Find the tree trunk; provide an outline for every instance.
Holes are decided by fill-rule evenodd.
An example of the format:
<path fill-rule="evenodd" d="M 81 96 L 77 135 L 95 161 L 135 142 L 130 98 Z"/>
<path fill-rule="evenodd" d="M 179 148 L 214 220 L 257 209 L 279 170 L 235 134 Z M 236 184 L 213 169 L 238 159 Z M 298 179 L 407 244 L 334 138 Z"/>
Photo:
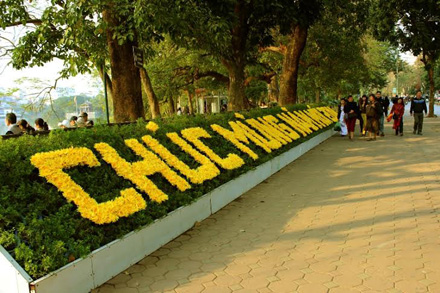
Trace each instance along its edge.
<path fill-rule="evenodd" d="M 229 77 L 228 100 L 228 111 L 238 111 L 243 110 L 248 108 L 249 104 L 245 94 L 245 86 L 244 84 L 245 80 L 244 63 L 236 63 L 227 61 L 223 61 L 228 71 Z"/>
<path fill-rule="evenodd" d="M 315 103 L 318 103 L 316 104 L 320 103 L 320 92 L 321 94 L 320 88 L 317 88 L 315 91 Z"/>
<path fill-rule="evenodd" d="M 230 58 L 228 55 L 227 59 L 223 59 L 222 62 L 228 70 L 229 76 L 228 101 L 228 111 L 237 111 L 247 109 L 249 106 L 249 102 L 246 97 L 245 92 L 245 77 L 246 55 L 247 51 L 246 49 L 250 27 L 249 26 L 249 18 L 251 15 L 251 11 L 252 1 L 239 0 L 235 2 L 234 13 L 236 17 L 236 21 L 231 31 L 231 36 Z"/>
<path fill-rule="evenodd" d="M 292 26 L 292 29 L 286 49 L 286 53 L 284 58 L 282 71 L 280 79 L 280 93 L 279 102 L 282 106 L 296 103 L 298 98 L 297 94 L 298 80 L 299 64 L 300 58 L 304 49 L 306 44 L 307 38 L 308 29 L 296 24 Z"/>
<path fill-rule="evenodd" d="M 194 96 L 194 91 L 192 90 L 187 90 L 188 98 L 188 104 L 189 114 L 193 114 L 194 112 L 193 102 Z"/>
<path fill-rule="evenodd" d="M 122 45 L 118 45 L 118 40 L 113 38 L 114 30 L 121 23 L 111 9 L 103 11 L 103 18 L 107 24 L 107 40 L 110 56 L 110 61 L 112 76 L 112 95 L 114 114 L 114 120 L 117 122 L 134 121 L 140 118 L 144 118 L 145 114 L 142 97 L 141 85 L 139 71 L 135 66 L 132 48 L 135 43 L 129 41 Z"/>
<path fill-rule="evenodd" d="M 276 75 L 271 78 L 271 81 L 268 86 L 269 88 L 269 94 L 268 92 L 270 102 L 278 102 L 279 98 L 279 89 L 278 78 Z"/>
<path fill-rule="evenodd" d="M 145 92 L 147 96 L 150 109 L 151 113 L 153 119 L 158 118 L 161 116 L 160 112 L 160 108 L 158 100 L 153 88 L 147 71 L 143 68 L 141 68 L 140 71 L 140 75 L 143 89 Z"/>
<path fill-rule="evenodd" d="M 434 97 L 435 88 L 434 77 L 434 68 L 433 64 L 430 64 L 428 71 L 429 82 L 430 86 L 429 99 L 429 110 L 428 117 L 435 117 L 434 110 L 434 102 L 435 104 Z"/>
<path fill-rule="evenodd" d="M 168 96 L 168 102 L 169 106 L 170 114 L 171 115 L 175 114 L 176 112 L 175 106 L 174 99 L 171 95 L 169 98 Z"/>

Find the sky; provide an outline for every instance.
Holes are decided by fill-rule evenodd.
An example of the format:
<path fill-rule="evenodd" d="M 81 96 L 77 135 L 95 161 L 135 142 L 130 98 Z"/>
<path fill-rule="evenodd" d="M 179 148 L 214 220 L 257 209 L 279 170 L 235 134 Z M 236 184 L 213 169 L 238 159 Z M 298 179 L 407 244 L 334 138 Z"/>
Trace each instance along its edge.
<path fill-rule="evenodd" d="M 22 70 L 14 70 L 11 65 L 7 65 L 8 60 L 4 59 L 0 61 L 0 88 L 7 89 L 17 87 L 19 87 L 15 81 L 23 77 L 34 78 L 38 78 L 46 83 L 51 84 L 58 78 L 58 72 L 60 72 L 63 67 L 62 61 L 58 59 L 52 62 L 46 64 L 42 67 L 27 68 Z M 57 84 L 58 87 L 65 87 L 74 88 L 77 94 L 82 93 L 88 93 L 92 95 L 96 95 L 100 89 L 96 87 L 96 78 L 95 80 L 89 75 L 77 75 L 79 76 L 59 80 Z"/>
<path fill-rule="evenodd" d="M 402 59 L 412 65 L 414 64 L 417 58 L 417 57 L 413 55 L 413 54 L 409 52 L 404 52 L 406 53 L 401 53 L 400 55 Z"/>
<path fill-rule="evenodd" d="M 58 59 L 46 64 L 42 67 L 27 68 L 22 70 L 14 70 L 10 64 L 10 56 L 0 57 L 0 89 L 8 90 L 7 89 L 19 87 L 15 81 L 23 77 L 32 78 L 39 78 L 46 84 L 52 85 L 58 77 L 63 67 L 62 61 Z M 95 95 L 99 93 L 100 88 L 97 88 L 97 82 L 99 87 L 100 80 L 92 77 L 89 75 L 80 75 L 67 79 L 58 80 L 57 87 L 63 87 L 74 88 L 76 92 L 75 94 L 86 93 L 90 95 Z M 29 28 L 27 27 L 18 26 L 4 29 L 5 30 L 0 29 L 0 47 L 5 47 L 12 48 L 8 40 L 16 44 L 18 43 L 20 37 L 24 35 Z M 3 52 L 1 49 L 0 54 Z"/>

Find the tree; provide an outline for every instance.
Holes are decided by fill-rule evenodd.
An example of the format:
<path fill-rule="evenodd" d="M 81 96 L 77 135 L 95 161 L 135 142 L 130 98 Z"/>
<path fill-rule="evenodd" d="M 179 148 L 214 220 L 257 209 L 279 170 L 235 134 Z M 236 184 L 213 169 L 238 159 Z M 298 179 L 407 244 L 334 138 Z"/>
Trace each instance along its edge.
<path fill-rule="evenodd" d="M 363 54 L 365 47 L 361 40 L 366 27 L 365 23 L 368 1 L 361 1 L 329 0 L 327 1 L 297 1 L 295 5 L 286 10 L 279 31 L 274 31 L 273 35 L 277 45 L 261 49 L 266 52 L 273 52 L 283 57 L 280 73 L 280 105 L 296 103 L 300 94 L 305 95 L 312 94 L 318 102 L 322 92 L 340 92 L 346 90 L 358 90 L 363 72 L 364 62 Z"/>
<path fill-rule="evenodd" d="M 241 110 L 249 107 L 245 92 L 245 83 L 246 79 L 245 68 L 256 60 L 257 54 L 257 45 L 269 44 L 271 40 L 270 30 L 277 22 L 277 14 L 283 1 L 248 0 L 206 1 L 187 0 L 178 2 L 169 0 L 140 0 L 137 13 L 139 23 L 154 16 L 162 32 L 169 33 L 177 44 L 190 49 L 202 50 L 219 59 L 228 72 L 229 110 Z"/>
<path fill-rule="evenodd" d="M 405 1 L 403 0 L 377 0 L 373 8 L 374 14 L 374 21 L 375 35 L 382 39 L 388 40 L 393 44 L 400 47 L 404 51 L 410 51 L 416 56 L 421 55 L 421 59 L 428 74 L 430 87 L 429 104 L 429 117 L 434 117 L 434 94 L 435 90 L 434 69 L 435 63 L 438 59 L 440 55 L 440 3 L 436 0 Z"/>
<path fill-rule="evenodd" d="M 170 113 L 174 105 L 174 99 L 178 97 L 182 98 L 182 93 L 185 93 L 187 102 L 180 100 L 181 106 L 186 104 L 191 114 L 195 111 L 192 104 L 196 88 L 203 88 L 209 91 L 209 92 L 227 88 L 228 82 L 227 72 L 220 62 L 214 57 L 199 50 L 190 50 L 186 48 L 177 46 L 169 36 L 165 35 L 162 41 L 151 45 L 152 53 L 147 60 L 146 68 L 151 77 L 151 82 L 160 101 L 167 101 L 168 107 Z"/>
<path fill-rule="evenodd" d="M 0 28 L 26 25 L 27 29 L 17 45 L 12 51 L 12 65 L 18 69 L 30 66 L 41 66 L 55 58 L 63 59 L 65 68 L 60 74 L 62 78 L 82 73 L 89 72 L 93 68 L 97 68 L 102 78 L 107 80 L 108 89 L 113 101 L 115 121 L 132 121 L 145 116 L 142 98 L 140 71 L 134 65 L 133 46 L 141 46 L 140 41 L 146 42 L 155 37 L 154 33 L 147 36 L 139 34 L 135 25 L 133 2 L 126 0 L 119 1 L 111 0 L 79 1 L 53 1 L 49 3 L 43 0 L 26 3 L 18 0 L 5 0 L 0 3 Z M 143 81 L 148 83 L 148 74 L 143 74 Z M 109 68 L 112 74 L 106 74 Z"/>
<path fill-rule="evenodd" d="M 299 0 L 301 1 L 296 1 L 287 7 L 281 25 L 281 32 L 288 34 L 286 45 L 283 47 L 283 51 L 284 58 L 282 70 L 280 77 L 280 86 L 279 101 L 280 105 L 285 105 L 297 103 L 297 97 L 299 66 L 300 59 L 306 45 L 309 27 L 320 17 L 321 10 L 323 6 L 323 1 L 319 0 Z"/>
<path fill-rule="evenodd" d="M 281 13 L 279 25 L 280 32 L 285 38 L 279 38 L 278 46 L 265 48 L 282 54 L 284 58 L 282 69 L 280 76 L 280 96 L 279 101 L 281 105 L 284 105 L 296 103 L 298 98 L 298 81 L 301 65 L 301 57 L 307 45 L 307 41 L 310 36 L 310 29 L 318 22 L 324 19 L 324 24 L 331 17 L 333 22 L 332 27 L 338 27 L 339 31 L 331 31 L 326 27 L 322 25 L 318 25 L 326 32 L 315 31 L 315 34 L 320 37 L 325 37 L 327 33 L 334 35 L 345 30 L 350 30 L 355 33 L 361 30 L 367 17 L 365 13 L 369 1 L 326 0 L 315 0 L 311 1 L 296 1 L 293 3 L 285 4 L 285 8 Z M 316 88 L 315 94 L 319 93 L 319 88 Z M 312 42 L 311 46 L 315 45 Z"/>

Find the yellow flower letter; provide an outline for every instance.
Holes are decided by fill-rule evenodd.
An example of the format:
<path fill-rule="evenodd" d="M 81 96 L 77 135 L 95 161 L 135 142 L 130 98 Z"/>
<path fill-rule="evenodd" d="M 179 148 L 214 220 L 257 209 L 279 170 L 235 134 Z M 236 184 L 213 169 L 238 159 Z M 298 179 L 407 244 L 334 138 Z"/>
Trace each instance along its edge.
<path fill-rule="evenodd" d="M 111 165 L 118 175 L 129 180 L 148 195 L 152 201 L 160 203 L 168 199 L 168 196 L 161 190 L 147 177 L 156 173 L 161 173 L 170 183 L 174 182 L 181 191 L 183 191 L 190 188 L 189 184 L 172 171 L 169 167 L 154 154 L 145 149 L 143 150 L 136 149 L 135 152 L 142 152 L 142 154 L 148 158 L 142 161 L 131 163 L 120 157 L 116 150 L 106 143 L 95 143 L 95 148 L 102 156 L 104 161 Z M 127 145 L 134 144 L 132 140 L 128 140 Z M 175 176 L 179 177 L 175 183 Z"/>
<path fill-rule="evenodd" d="M 271 115 L 268 115 L 263 117 L 264 120 L 274 127 L 277 128 L 283 133 L 289 137 L 293 140 L 296 140 L 300 138 L 300 135 L 295 131 L 287 125 L 281 122 L 275 117 Z"/>
<path fill-rule="evenodd" d="M 258 160 L 258 155 L 252 150 L 244 144 L 240 142 L 240 141 L 233 132 L 222 127 L 216 124 L 212 124 L 214 125 L 211 125 L 211 128 L 222 136 L 229 141 L 238 148 L 238 149 L 247 154 L 254 160 Z M 246 143 L 250 143 L 249 142 L 246 137 L 244 135 L 244 139 Z"/>
<path fill-rule="evenodd" d="M 187 177 L 192 183 L 196 184 L 200 184 L 217 176 L 220 172 L 216 166 L 207 158 L 196 151 L 189 146 L 193 151 L 191 151 L 191 155 L 195 155 L 197 157 L 197 161 L 202 165 L 197 168 L 192 169 L 186 164 L 173 154 L 166 148 L 155 139 L 148 135 L 142 137 L 142 139 L 148 147 L 149 147 L 157 154 L 170 166 L 171 166 Z"/>
<path fill-rule="evenodd" d="M 64 197 L 78 206 L 78 210 L 81 216 L 90 220 L 97 224 L 106 224 L 117 221 L 121 217 L 127 217 L 138 211 L 145 209 L 146 203 L 142 196 L 132 188 L 127 189 L 120 191 L 121 196 L 109 201 L 98 204 L 95 199 L 91 198 L 79 185 L 75 183 L 69 175 L 63 172 L 63 169 L 67 169 L 79 166 L 85 166 L 94 167 L 101 166 L 93 152 L 86 148 L 71 148 L 56 151 L 36 154 L 31 157 L 31 163 L 40 170 L 40 175 L 48 180 L 47 181 L 55 186 L 62 192 Z"/>
<path fill-rule="evenodd" d="M 257 130 L 266 138 L 268 142 L 268 146 L 272 149 L 279 149 L 279 148 L 288 143 L 280 136 L 279 132 L 271 127 L 261 123 L 255 119 L 251 118 L 253 119 L 248 119 L 247 118 L 246 123 L 252 127 L 256 130 Z"/>
<path fill-rule="evenodd" d="M 191 128 L 185 129 L 181 131 L 183 137 L 192 143 L 201 151 L 206 154 L 209 158 L 220 166 L 224 169 L 230 170 L 235 169 L 241 167 L 244 163 L 243 159 L 241 159 L 238 155 L 234 154 L 228 154 L 226 158 L 222 158 L 218 156 L 215 152 L 203 143 L 199 138 L 212 138 L 207 131 L 199 127 L 194 127 L 196 128 Z"/>

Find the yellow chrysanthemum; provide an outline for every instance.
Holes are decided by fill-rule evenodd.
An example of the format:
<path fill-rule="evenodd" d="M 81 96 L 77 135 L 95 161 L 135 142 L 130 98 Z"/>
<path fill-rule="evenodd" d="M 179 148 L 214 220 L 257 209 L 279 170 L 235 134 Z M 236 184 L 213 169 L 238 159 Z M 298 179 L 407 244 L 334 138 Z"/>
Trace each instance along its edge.
<path fill-rule="evenodd" d="M 167 200 L 168 196 L 147 177 L 159 173 L 172 185 L 181 191 L 192 188 L 189 183 L 169 167 L 171 166 L 189 179 L 192 183 L 199 184 L 212 179 L 219 175 L 220 171 L 214 163 L 229 170 L 241 167 L 245 163 L 238 155 L 230 154 L 225 158 L 221 158 L 215 152 L 202 142 L 201 138 L 211 138 L 210 134 L 199 126 L 182 130 L 183 137 L 194 145 L 191 145 L 176 133 L 167 133 L 168 138 L 201 165 L 193 170 L 151 136 L 145 136 L 141 139 L 150 147 L 151 151 L 134 138 L 125 141 L 126 145 L 144 160 L 132 163 L 125 161 L 115 149 L 104 143 L 95 143 L 95 148 L 102 156 L 105 161 L 110 164 L 118 175 L 130 181 L 141 191 L 145 192 L 151 200 L 160 203 Z M 121 217 L 126 217 L 146 208 L 146 203 L 142 196 L 133 188 L 124 189 L 120 191 L 120 196 L 106 202 L 98 203 L 77 184 L 63 170 L 78 166 L 99 167 L 100 163 L 92 151 L 86 148 L 70 148 L 51 152 L 34 154 L 31 158 L 31 163 L 39 169 L 40 175 L 59 189 L 67 200 L 76 204 L 81 215 L 97 224 L 106 224 L 115 222 Z M 246 145 L 251 141 L 268 153 L 273 149 L 277 149 L 299 138 L 298 132 L 305 136 L 331 124 L 337 120 L 337 113 L 329 107 L 320 107 L 312 109 L 308 106 L 308 110 L 289 112 L 285 107 L 281 108 L 283 112 L 274 116 L 270 115 L 246 120 L 247 125 L 239 121 L 235 122 L 229 121 L 232 131 L 215 124 L 211 125 L 212 129 L 243 152 L 249 155 L 252 159 L 257 160 L 259 156 Z M 160 128 L 156 123 L 151 121 L 145 127 L 150 131 L 155 132 Z M 235 117 L 239 119 L 245 119 L 244 114 L 234 113 Z M 202 152 L 197 151 L 193 146 Z"/>
<path fill-rule="evenodd" d="M 245 119 L 244 115 L 243 115 L 239 113 L 234 113 L 234 114 L 237 119 L 241 119 L 244 120 Z"/>
<path fill-rule="evenodd" d="M 182 130 L 182 136 L 189 141 L 194 145 L 201 151 L 206 154 L 209 158 L 220 166 L 224 169 L 231 170 L 241 167 L 245 163 L 238 155 L 234 154 L 228 154 L 226 158 L 222 158 L 218 156 L 215 152 L 203 143 L 199 138 L 212 138 L 207 131 L 199 127 L 191 128 Z"/>
<path fill-rule="evenodd" d="M 146 129 L 152 132 L 156 132 L 159 128 L 159 127 L 155 122 L 149 121 L 146 126 Z"/>

